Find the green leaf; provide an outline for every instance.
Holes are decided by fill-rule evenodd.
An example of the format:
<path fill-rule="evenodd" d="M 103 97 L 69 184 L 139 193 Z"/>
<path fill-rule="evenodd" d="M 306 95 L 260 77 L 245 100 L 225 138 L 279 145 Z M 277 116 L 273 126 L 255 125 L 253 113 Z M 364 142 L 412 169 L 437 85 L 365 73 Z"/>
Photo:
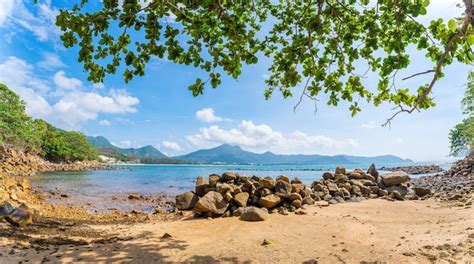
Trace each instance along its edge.
<path fill-rule="evenodd" d="M 455 20 L 454 19 L 450 19 L 448 23 L 448 27 L 450 31 L 455 32 L 456 30 L 457 24 Z"/>

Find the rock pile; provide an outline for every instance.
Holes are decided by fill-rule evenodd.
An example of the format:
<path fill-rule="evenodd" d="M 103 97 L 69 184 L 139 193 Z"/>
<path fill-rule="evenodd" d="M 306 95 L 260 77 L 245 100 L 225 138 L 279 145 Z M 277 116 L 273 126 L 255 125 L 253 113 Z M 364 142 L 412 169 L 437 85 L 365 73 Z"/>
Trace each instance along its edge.
<path fill-rule="evenodd" d="M 187 210 L 192 209 L 197 215 L 206 217 L 240 215 L 242 220 L 254 221 L 268 219 L 267 214 L 277 212 L 283 214 L 290 212 L 305 214 L 300 209 L 316 203 L 336 204 L 348 201 L 358 201 L 368 198 L 382 197 L 393 200 L 419 199 L 409 184 L 410 178 L 406 173 L 401 171 L 393 172 L 380 176 L 373 164 L 367 172 L 357 169 L 349 171 L 342 167 L 337 167 L 334 173 L 330 172 L 325 172 L 320 180 L 314 181 L 310 187 L 297 178 L 291 180 L 286 176 L 282 175 L 275 178 L 269 177 L 246 176 L 231 172 L 227 172 L 221 175 L 213 174 L 206 179 L 201 176 L 197 178 L 195 192 L 187 192 L 176 197 L 176 207 L 181 210 Z"/>
<path fill-rule="evenodd" d="M 431 189 L 432 192 L 426 197 L 435 197 L 438 201 L 448 203 L 448 204 L 463 207 L 471 206 L 474 198 L 474 151 L 471 154 L 463 159 L 458 161 L 453 164 L 450 170 L 438 175 L 420 177 L 413 182 L 416 190 L 421 188 L 426 189 Z"/>
<path fill-rule="evenodd" d="M 53 163 L 46 161 L 37 155 L 8 146 L 9 145 L 0 144 L 0 173 L 11 175 L 16 175 L 27 176 L 32 175 L 38 172 L 68 171 L 80 171 L 84 170 L 107 169 L 107 167 L 95 161 L 89 161 L 70 163 Z"/>
<path fill-rule="evenodd" d="M 430 174 L 442 172 L 443 170 L 440 166 L 436 165 L 413 165 L 413 166 L 393 167 L 381 167 L 380 170 L 387 171 L 402 171 L 412 175 L 423 174 Z"/>
<path fill-rule="evenodd" d="M 14 226 L 22 227 L 32 223 L 33 212 L 26 204 L 35 199 L 31 193 L 31 189 L 30 182 L 26 179 L 0 174 L 0 222 L 4 219 Z"/>

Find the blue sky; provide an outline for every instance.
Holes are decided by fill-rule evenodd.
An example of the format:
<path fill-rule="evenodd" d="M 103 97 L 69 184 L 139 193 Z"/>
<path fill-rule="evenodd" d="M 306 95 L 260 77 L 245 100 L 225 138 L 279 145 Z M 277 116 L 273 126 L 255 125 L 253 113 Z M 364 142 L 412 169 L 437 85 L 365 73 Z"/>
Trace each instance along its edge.
<path fill-rule="evenodd" d="M 392 154 L 416 160 L 437 160 L 446 158 L 448 151 L 448 130 L 463 118 L 459 103 L 463 94 L 467 73 L 473 66 L 454 64 L 446 68 L 446 77 L 435 86 L 434 95 L 437 106 L 425 112 L 401 115 L 394 120 L 391 129 L 379 126 L 393 113 L 389 104 L 377 108 L 363 103 L 363 111 L 352 119 L 347 104 L 331 108 L 325 104 L 326 96 L 321 95 L 316 114 L 313 101 L 305 100 L 295 113 L 293 107 L 299 98 L 284 99 L 276 92 L 271 100 L 265 101 L 263 95 L 269 59 L 261 59 L 257 65 L 245 66 L 239 79 L 224 78 L 219 89 L 206 89 L 203 96 L 193 97 L 187 88 L 201 72 L 189 66 L 176 65 L 165 60 L 155 59 L 147 65 L 146 75 L 126 84 L 120 75 L 107 77 L 103 84 L 91 84 L 78 61 L 76 50 L 63 48 L 59 38 L 60 32 L 54 25 L 55 14 L 67 1 L 41 1 L 35 6 L 32 1 L 0 0 L 0 80 L 20 95 L 27 104 L 27 112 L 35 117 L 42 118 L 61 128 L 79 130 L 88 135 L 103 135 L 116 145 L 123 147 L 137 147 L 150 144 L 170 155 L 182 154 L 201 148 L 207 148 L 226 143 L 239 145 L 245 149 L 257 152 L 339 154 L 370 155 Z M 455 7 L 457 1 L 433 0 L 426 17 L 420 21 L 426 22 L 435 17 L 449 18 L 460 15 L 461 10 Z M 403 76 L 432 68 L 422 55 L 413 50 L 412 65 L 398 76 Z M 399 86 L 414 87 L 427 81 L 430 75 L 410 81 L 398 82 Z M 376 78 L 367 78 L 366 83 L 371 86 L 376 83 Z"/>

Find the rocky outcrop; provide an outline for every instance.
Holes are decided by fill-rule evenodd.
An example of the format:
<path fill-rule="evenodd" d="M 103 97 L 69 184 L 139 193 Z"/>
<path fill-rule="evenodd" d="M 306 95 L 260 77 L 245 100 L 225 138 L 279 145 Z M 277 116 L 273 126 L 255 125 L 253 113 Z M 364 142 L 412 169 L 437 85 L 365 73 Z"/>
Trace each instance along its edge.
<path fill-rule="evenodd" d="M 88 170 L 109 169 L 109 167 L 94 161 L 86 161 L 70 163 L 54 163 L 46 161 L 39 156 L 25 151 L 2 144 L 0 144 L 0 173 L 5 175 L 26 176 L 33 175 L 40 172 L 69 171 L 81 171 Z"/>
<path fill-rule="evenodd" d="M 406 173 L 411 175 L 426 174 L 432 174 L 442 172 L 443 170 L 440 166 L 436 165 L 415 165 L 411 166 L 391 167 L 381 167 L 380 170 L 385 171 L 402 171 Z"/>
<path fill-rule="evenodd" d="M 208 179 L 197 177 L 195 193 L 186 193 L 177 197 L 177 202 L 181 208 L 189 208 L 190 203 L 186 202 L 185 206 L 181 206 L 184 197 L 190 197 L 186 200 L 192 200 L 193 195 L 197 195 L 198 200 L 193 209 L 198 216 L 240 216 L 242 220 L 251 221 L 258 221 L 248 219 L 267 218 L 261 210 L 269 214 L 277 212 L 283 214 L 290 212 L 305 214 L 304 209 L 312 205 L 322 206 L 320 200 L 327 204 L 336 204 L 350 201 L 355 202 L 365 199 L 382 197 L 386 199 L 393 200 L 418 199 L 417 193 L 425 195 L 426 190 L 413 190 L 409 183 L 410 178 L 405 172 L 397 172 L 380 175 L 373 164 L 366 173 L 359 169 L 347 170 L 343 167 L 337 167 L 334 173 L 325 171 L 321 180 L 315 180 L 310 187 L 297 178 L 291 180 L 286 176 L 279 176 L 274 179 L 270 177 L 260 177 L 254 176 L 250 177 L 231 172 L 227 172 L 221 175 L 211 174 Z"/>
<path fill-rule="evenodd" d="M 414 180 L 413 182 L 416 192 L 425 199 L 431 197 L 432 197 L 441 202 L 452 206 L 467 207 L 471 207 L 474 197 L 474 152 L 471 152 L 471 154 L 463 159 L 456 162 L 452 165 L 451 169 L 443 173 L 432 176 L 425 176 Z"/>

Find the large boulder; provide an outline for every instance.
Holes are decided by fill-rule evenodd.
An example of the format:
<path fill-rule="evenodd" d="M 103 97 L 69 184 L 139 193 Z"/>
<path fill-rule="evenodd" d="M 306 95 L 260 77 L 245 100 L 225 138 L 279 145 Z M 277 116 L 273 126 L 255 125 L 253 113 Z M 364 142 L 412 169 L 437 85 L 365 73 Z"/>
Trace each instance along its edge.
<path fill-rule="evenodd" d="M 329 172 L 325 172 L 324 174 L 323 172 L 322 178 L 325 180 L 334 180 L 334 177 L 333 173 Z"/>
<path fill-rule="evenodd" d="M 377 179 L 379 175 L 378 171 L 376 169 L 375 164 L 372 163 L 368 170 L 367 169 L 367 174 L 369 174 L 376 178 Z"/>
<path fill-rule="evenodd" d="M 240 216 L 240 219 L 244 221 L 264 221 L 270 218 L 270 216 L 267 210 L 261 208 L 253 207 L 249 207 L 244 209 Z"/>
<path fill-rule="evenodd" d="M 14 226 L 19 227 L 24 227 L 30 224 L 32 224 L 33 220 L 33 214 L 29 208 L 25 204 L 21 204 L 21 205 L 5 218 L 8 222 Z"/>
<path fill-rule="evenodd" d="M 410 178 L 408 174 L 402 171 L 397 171 L 389 173 L 388 173 L 381 176 L 383 184 L 387 187 L 397 185 L 410 181 Z"/>
<path fill-rule="evenodd" d="M 237 177 L 237 173 L 231 172 L 227 172 L 223 173 L 222 177 L 224 180 L 225 181 L 232 181 L 236 179 Z"/>
<path fill-rule="evenodd" d="M 245 192 L 241 192 L 241 193 L 236 194 L 234 198 L 234 201 L 238 206 L 242 207 L 246 207 L 249 197 L 249 193 Z"/>
<path fill-rule="evenodd" d="M 199 198 L 195 193 L 191 192 L 187 192 L 180 195 L 176 196 L 176 208 L 182 210 L 186 210 L 194 208 L 199 199 Z"/>
<path fill-rule="evenodd" d="M 346 170 L 345 168 L 341 166 L 337 166 L 335 170 L 335 174 L 346 174 Z"/>
<path fill-rule="evenodd" d="M 204 177 L 200 176 L 198 176 L 196 180 L 196 184 L 195 191 L 196 194 L 201 197 L 205 195 L 206 191 L 206 190 L 209 186 L 208 182 Z"/>
<path fill-rule="evenodd" d="M 216 186 L 217 182 L 219 182 L 221 178 L 221 176 L 217 174 L 213 174 L 209 175 L 209 185 L 214 186 Z"/>
<path fill-rule="evenodd" d="M 260 179 L 259 184 L 261 188 L 267 188 L 271 190 L 275 188 L 275 184 L 276 184 L 274 180 L 273 179 L 269 177 L 264 177 L 266 178 Z"/>
<path fill-rule="evenodd" d="M 275 194 L 283 198 L 289 198 L 291 194 L 292 190 L 292 186 L 290 183 L 283 181 L 278 181 L 275 186 Z"/>
<path fill-rule="evenodd" d="M 227 208 L 228 208 L 229 202 L 225 200 L 221 193 L 213 191 L 206 193 L 196 204 L 194 208 L 194 212 L 211 213 L 219 215 L 220 215 L 224 214 Z"/>
<path fill-rule="evenodd" d="M 276 179 L 277 183 L 279 181 L 283 181 L 289 183 L 290 183 L 289 177 L 285 175 L 279 175 L 281 176 L 277 176 Z"/>
<path fill-rule="evenodd" d="M 271 194 L 264 197 L 261 197 L 259 201 L 259 205 L 268 209 L 274 208 L 275 207 L 281 202 L 281 198 L 277 195 L 273 194 Z"/>

